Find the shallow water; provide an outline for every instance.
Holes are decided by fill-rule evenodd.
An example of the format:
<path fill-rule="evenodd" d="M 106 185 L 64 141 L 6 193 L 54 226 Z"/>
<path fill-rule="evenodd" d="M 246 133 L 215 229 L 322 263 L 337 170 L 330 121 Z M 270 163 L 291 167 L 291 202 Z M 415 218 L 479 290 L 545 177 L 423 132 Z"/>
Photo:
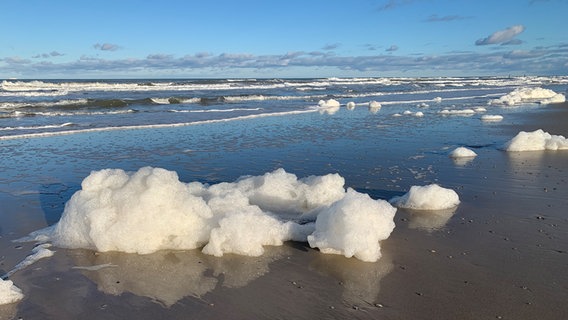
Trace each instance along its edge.
<path fill-rule="evenodd" d="M 400 113 L 409 109 L 417 109 L 417 105 L 429 109 L 424 113 L 435 113 L 445 109 L 460 109 L 485 106 L 490 99 L 498 98 L 518 87 L 539 86 L 561 91 L 568 81 L 567 77 L 519 77 L 515 78 L 375 78 L 353 79 L 314 79 L 168 80 L 109 80 L 91 81 L 85 80 L 3 81 L 0 90 L 0 138 L 30 137 L 77 132 L 115 130 L 119 128 L 146 128 L 154 126 L 172 126 L 211 121 L 221 121 L 245 116 L 252 117 L 314 111 L 319 100 L 336 99 L 344 105 L 349 101 L 365 107 L 370 101 L 375 100 L 389 107 L 389 113 Z"/>

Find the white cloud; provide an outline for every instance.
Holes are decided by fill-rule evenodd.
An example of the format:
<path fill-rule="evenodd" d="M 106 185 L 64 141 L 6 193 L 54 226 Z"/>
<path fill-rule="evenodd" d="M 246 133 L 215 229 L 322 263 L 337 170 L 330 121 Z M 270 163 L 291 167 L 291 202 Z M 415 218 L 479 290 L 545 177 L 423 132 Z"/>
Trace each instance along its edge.
<path fill-rule="evenodd" d="M 34 56 L 31 57 L 33 58 L 48 58 L 53 57 L 64 56 L 64 54 L 56 51 L 52 51 L 48 53 L 46 53 L 38 54 Z"/>
<path fill-rule="evenodd" d="M 453 15 L 439 16 L 436 14 L 434 14 L 430 16 L 425 20 L 423 21 L 428 22 L 446 22 L 459 20 L 463 20 L 471 18 L 471 17 L 457 15 Z"/>
<path fill-rule="evenodd" d="M 392 45 L 388 48 L 384 50 L 387 52 L 393 52 L 398 50 L 400 48 L 396 45 Z"/>
<path fill-rule="evenodd" d="M 98 43 L 92 46 L 97 50 L 106 51 L 115 51 L 121 48 L 121 47 L 115 44 L 108 43 L 104 43 L 102 44 Z"/>
<path fill-rule="evenodd" d="M 18 56 L 14 56 L 10 57 L 7 57 L 1 60 L 4 62 L 11 65 L 22 65 L 31 63 L 32 62 L 28 59 L 25 59 Z"/>
<path fill-rule="evenodd" d="M 327 51 L 336 49 L 341 46 L 340 45 L 339 43 L 334 43 L 332 44 L 328 44 L 326 45 L 321 49 Z"/>
<path fill-rule="evenodd" d="M 385 2 L 378 8 L 379 11 L 390 10 L 399 7 L 403 5 L 409 4 L 417 0 L 389 0 Z"/>
<path fill-rule="evenodd" d="M 167 60 L 173 58 L 173 56 L 168 54 L 151 54 L 147 56 L 148 61 L 149 60 Z"/>
<path fill-rule="evenodd" d="M 522 25 L 516 25 L 503 30 L 497 31 L 485 38 L 477 40 L 475 43 L 477 45 L 504 44 L 514 40 L 514 38 L 525 30 L 525 27 Z M 517 42 L 513 44 L 518 44 Z"/>

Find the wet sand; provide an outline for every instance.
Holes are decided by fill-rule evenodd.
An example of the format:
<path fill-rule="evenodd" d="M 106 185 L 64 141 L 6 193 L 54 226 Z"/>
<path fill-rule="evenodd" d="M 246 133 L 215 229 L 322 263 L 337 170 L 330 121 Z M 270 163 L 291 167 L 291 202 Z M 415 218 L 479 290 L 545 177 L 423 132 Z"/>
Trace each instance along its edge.
<path fill-rule="evenodd" d="M 208 257 L 197 250 L 185 252 L 167 251 L 144 256 L 54 248 L 56 254 L 14 274 L 10 278 L 25 294 L 25 299 L 16 305 L 0 306 L 0 319 L 153 319 L 166 317 L 176 319 L 501 319 L 568 319 L 568 215 L 568 151 L 507 153 L 497 148 L 521 130 L 530 131 L 540 128 L 553 134 L 568 135 L 568 107 L 564 104 L 526 115 L 515 115 L 498 124 L 482 125 L 458 117 L 443 124 L 408 124 L 409 137 L 391 133 L 388 128 L 364 117 L 348 120 L 340 117 L 300 116 L 291 120 L 274 119 L 232 125 L 230 133 L 215 132 L 218 144 L 208 150 L 205 145 L 184 153 L 190 146 L 179 142 L 212 128 L 188 128 L 154 133 L 148 145 L 139 145 L 141 131 L 3 142 L 2 163 L 5 174 L 1 184 L 0 274 L 9 271 L 31 251 L 32 243 L 12 243 L 18 238 L 57 221 L 65 203 L 91 170 L 112 167 L 134 170 L 147 164 L 178 171 L 181 181 L 231 181 L 242 174 L 258 174 L 280 165 L 299 176 L 338 172 L 346 178 L 346 185 L 377 198 L 387 199 L 401 194 L 411 186 L 435 182 L 457 191 L 462 202 L 456 210 L 433 214 L 399 209 L 395 217 L 396 229 L 382 244 L 383 257 L 375 264 L 332 255 L 324 255 L 303 243 L 288 243 L 280 247 L 266 247 L 266 254 L 260 257 L 226 256 L 222 258 Z M 469 163 L 456 163 L 447 156 L 447 151 L 461 141 L 475 149 L 479 156 Z M 253 132 L 282 129 L 288 130 L 286 141 L 270 141 Z M 481 128 L 461 129 L 463 120 Z M 430 139 L 419 139 L 425 132 Z"/>

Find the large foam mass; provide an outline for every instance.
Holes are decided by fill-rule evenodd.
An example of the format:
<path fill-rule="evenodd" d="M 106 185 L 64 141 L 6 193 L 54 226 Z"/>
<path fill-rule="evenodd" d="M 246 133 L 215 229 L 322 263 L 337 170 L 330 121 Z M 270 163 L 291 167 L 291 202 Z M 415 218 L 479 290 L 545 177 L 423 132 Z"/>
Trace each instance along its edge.
<path fill-rule="evenodd" d="M 319 248 L 322 253 L 340 254 L 349 257 L 355 257 L 361 260 L 372 262 L 377 261 L 381 256 L 379 241 L 386 239 L 395 227 L 393 220 L 396 209 L 384 200 L 373 200 L 368 195 L 359 193 L 349 188 L 344 198 L 334 203 L 320 212 L 315 223 L 315 231 L 307 238 L 310 246 Z"/>
<path fill-rule="evenodd" d="M 321 244 L 322 224 L 330 216 L 341 214 L 359 216 L 356 225 L 348 219 L 337 219 L 326 227 L 345 230 L 339 233 L 326 234 L 326 241 L 332 241 L 334 249 L 365 260 L 376 260 L 380 255 L 378 240 L 387 238 L 393 228 L 392 214 L 382 214 L 381 219 L 374 216 L 385 210 L 367 195 L 344 189 L 345 179 L 337 174 L 299 178 L 281 169 L 258 176 L 243 176 L 235 181 L 208 185 L 197 182 L 186 183 L 180 182 L 177 173 L 159 168 L 146 167 L 130 173 L 117 169 L 107 169 L 93 172 L 83 181 L 81 190 L 77 191 L 67 203 L 61 219 L 56 225 L 45 230 L 43 235 L 58 246 L 70 248 L 86 248 L 104 252 L 111 251 L 146 254 L 165 249 L 183 250 L 203 247 L 203 253 L 222 257 L 226 253 L 254 256 L 263 255 L 265 245 L 280 245 L 286 241 L 306 241 L 320 224 L 319 233 L 314 236 L 323 252 L 330 252 L 327 245 Z M 369 235 L 368 225 L 374 226 L 373 235 Z M 352 240 L 344 240 L 346 233 Z M 332 240 L 334 235 L 341 239 Z"/>
<path fill-rule="evenodd" d="M 17 302 L 21 300 L 24 296 L 19 288 L 14 285 L 12 281 L 8 280 L 2 280 L 0 277 L 0 305 L 8 304 Z"/>
<path fill-rule="evenodd" d="M 391 199 L 389 202 L 397 207 L 418 210 L 440 210 L 449 209 L 457 206 L 460 202 L 458 194 L 454 190 L 450 189 L 444 188 L 436 184 L 430 184 L 432 185 L 420 186 L 412 186 L 408 192 L 405 195 Z"/>
<path fill-rule="evenodd" d="M 158 168 L 145 167 L 130 175 L 119 169 L 108 169 L 94 172 L 83 181 L 81 190 L 75 193 L 67 204 L 61 219 L 54 229 L 53 241 L 56 245 L 72 248 L 91 248 L 100 251 L 119 251 L 144 254 L 170 248 L 183 249 L 197 248 L 206 242 L 211 228 L 209 221 L 212 217 L 212 211 L 202 198 L 193 195 L 187 185 L 180 182 L 176 173 Z"/>
<path fill-rule="evenodd" d="M 561 150 L 568 149 L 568 139 L 561 135 L 552 135 L 540 129 L 530 132 L 521 131 L 512 139 L 505 144 L 505 150 L 510 152 L 525 151 L 556 150 Z"/>
<path fill-rule="evenodd" d="M 565 102 L 566 98 L 563 94 L 559 94 L 549 89 L 544 89 L 539 87 L 533 88 L 526 87 L 524 88 L 518 88 L 511 92 L 503 96 L 498 99 L 491 100 L 490 104 L 509 106 L 513 106 L 518 105 L 524 103 L 537 103 L 546 104 L 557 103 L 561 103 Z"/>

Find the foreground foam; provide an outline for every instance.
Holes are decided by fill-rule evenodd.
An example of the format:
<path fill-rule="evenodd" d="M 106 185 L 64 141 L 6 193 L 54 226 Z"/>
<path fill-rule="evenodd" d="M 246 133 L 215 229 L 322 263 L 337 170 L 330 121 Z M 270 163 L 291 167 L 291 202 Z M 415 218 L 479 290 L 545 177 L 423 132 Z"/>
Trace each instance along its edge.
<path fill-rule="evenodd" d="M 395 226 L 393 219 L 396 209 L 387 202 L 382 200 L 374 200 L 365 194 L 358 193 L 350 188 L 343 199 L 322 210 L 316 221 L 314 233 L 306 238 L 311 247 L 318 247 L 322 253 L 340 254 L 346 257 L 355 257 L 361 260 L 372 262 L 377 261 L 381 256 L 379 241 L 387 239 Z"/>
<path fill-rule="evenodd" d="M 11 304 L 21 300 L 25 297 L 22 292 L 19 288 L 15 286 L 11 280 L 2 280 L 0 277 L 0 305 Z"/>
<path fill-rule="evenodd" d="M 367 195 L 344 189 L 345 179 L 336 173 L 299 179 L 281 168 L 260 176 L 244 176 L 235 181 L 209 185 L 196 182 L 186 183 L 180 182 L 177 173 L 159 168 L 146 167 L 131 173 L 118 169 L 106 169 L 93 172 L 83 180 L 80 190 L 75 193 L 67 203 L 60 221 L 56 225 L 35 233 L 35 237 L 42 236 L 59 247 L 93 249 L 101 252 L 112 251 L 146 254 L 166 249 L 183 250 L 203 247 L 203 253 L 219 256 L 229 253 L 252 256 L 263 255 L 265 245 L 277 246 L 289 240 L 306 242 L 311 237 L 310 243 L 325 253 L 341 253 L 349 257 L 353 256 L 366 261 L 376 261 L 380 256 L 380 240 L 386 239 L 394 227 L 393 218 L 396 209 L 383 200 L 373 200 Z M 368 228 L 371 224 L 376 230 L 370 234 Z"/>
<path fill-rule="evenodd" d="M 521 131 L 512 139 L 505 144 L 505 150 L 510 152 L 527 151 L 556 150 L 564 150 L 568 149 L 568 139 L 561 135 L 552 135 L 540 129 L 530 132 Z"/>
<path fill-rule="evenodd" d="M 398 197 L 394 197 L 389 202 L 397 207 L 418 210 L 443 210 L 456 207 L 460 202 L 458 194 L 453 190 L 442 187 L 436 184 L 430 184 L 432 185 L 420 186 L 412 186 L 409 191 L 405 195 Z"/>

